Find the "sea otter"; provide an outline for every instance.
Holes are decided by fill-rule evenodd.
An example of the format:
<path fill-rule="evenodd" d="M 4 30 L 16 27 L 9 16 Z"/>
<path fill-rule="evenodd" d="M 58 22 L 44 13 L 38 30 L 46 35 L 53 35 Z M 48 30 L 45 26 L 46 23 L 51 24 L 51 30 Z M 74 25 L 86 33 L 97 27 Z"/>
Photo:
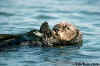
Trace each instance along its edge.
<path fill-rule="evenodd" d="M 0 48 L 9 47 L 17 45 L 29 45 L 34 46 L 49 47 L 63 46 L 72 45 L 77 45 L 82 43 L 82 34 L 75 26 L 71 24 L 66 22 L 62 23 L 61 23 L 54 25 L 53 29 L 50 29 L 49 24 L 48 26 L 48 22 L 44 22 L 40 27 L 40 30 L 34 29 L 32 31 L 22 34 L 15 35 L 5 34 L 0 34 Z"/>
<path fill-rule="evenodd" d="M 45 46 L 45 45 L 48 46 L 54 47 L 58 46 L 62 46 L 75 45 L 81 45 L 82 43 L 82 34 L 77 27 L 67 22 L 62 22 L 58 24 L 54 25 L 53 29 L 51 30 L 49 27 L 48 23 L 46 22 L 45 22 L 41 25 L 40 30 L 40 32 L 43 33 L 44 37 L 43 35 L 43 41 L 44 41 L 46 42 L 42 45 Z"/>

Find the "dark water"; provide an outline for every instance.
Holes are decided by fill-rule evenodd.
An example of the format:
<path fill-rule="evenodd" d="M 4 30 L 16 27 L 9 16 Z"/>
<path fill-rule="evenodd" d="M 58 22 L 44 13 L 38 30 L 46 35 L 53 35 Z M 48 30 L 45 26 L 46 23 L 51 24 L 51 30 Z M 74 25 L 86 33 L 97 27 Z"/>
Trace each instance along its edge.
<path fill-rule="evenodd" d="M 75 66 L 74 63 L 88 63 L 93 64 L 91 63 L 96 63 L 100 64 L 100 0 L 0 0 L 0 33 L 10 34 L 14 34 L 23 33 L 31 30 L 34 28 L 39 29 L 40 26 L 42 22 L 47 21 L 50 25 L 52 29 L 52 27 L 53 25 L 61 21 L 67 21 L 71 23 L 76 25 L 81 31 L 83 34 L 83 41 L 84 39 L 83 45 L 80 49 L 76 48 L 64 47 L 66 48 L 49 48 L 29 47 L 25 46 L 16 48 L 9 49 L 8 51 L 0 52 L 0 66 Z"/>

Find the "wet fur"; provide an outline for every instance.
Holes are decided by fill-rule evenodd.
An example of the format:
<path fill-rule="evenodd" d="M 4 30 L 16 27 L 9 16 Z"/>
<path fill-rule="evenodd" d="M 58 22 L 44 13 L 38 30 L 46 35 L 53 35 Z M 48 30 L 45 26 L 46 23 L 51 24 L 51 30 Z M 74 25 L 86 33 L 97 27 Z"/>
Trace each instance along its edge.
<path fill-rule="evenodd" d="M 45 22 L 41 25 L 40 30 L 35 29 L 29 32 L 22 34 L 16 35 L 4 34 L 0 34 L 0 48 L 4 48 L 18 45 L 29 45 L 33 46 L 48 47 L 54 47 L 59 46 L 70 45 L 81 44 L 82 42 L 82 35 L 80 31 L 74 26 L 71 24 L 62 23 L 56 24 L 52 30 L 50 28 L 47 22 Z"/>

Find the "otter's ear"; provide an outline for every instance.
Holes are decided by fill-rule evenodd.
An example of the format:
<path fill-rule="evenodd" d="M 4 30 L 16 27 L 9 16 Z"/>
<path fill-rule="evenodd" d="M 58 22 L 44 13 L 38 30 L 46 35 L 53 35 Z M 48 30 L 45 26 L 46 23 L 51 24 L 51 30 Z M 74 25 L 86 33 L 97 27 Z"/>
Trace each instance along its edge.
<path fill-rule="evenodd" d="M 48 23 L 49 22 L 45 22 L 41 24 L 43 25 L 40 26 L 40 32 L 44 33 L 46 31 L 50 30 Z"/>

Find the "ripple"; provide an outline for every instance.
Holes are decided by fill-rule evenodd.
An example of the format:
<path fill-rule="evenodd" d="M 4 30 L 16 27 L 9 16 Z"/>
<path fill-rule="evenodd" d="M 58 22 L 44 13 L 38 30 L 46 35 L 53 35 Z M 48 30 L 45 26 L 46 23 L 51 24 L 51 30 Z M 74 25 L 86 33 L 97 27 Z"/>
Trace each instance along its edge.
<path fill-rule="evenodd" d="M 57 10 L 47 9 L 43 9 L 41 10 L 37 10 L 37 12 L 44 13 L 72 13 L 72 11 L 62 10 Z"/>
<path fill-rule="evenodd" d="M 32 63 L 30 64 L 34 63 L 38 63 L 35 61 L 22 61 L 19 63 L 30 63 L 28 64 Z"/>
<path fill-rule="evenodd" d="M 7 66 L 9 64 L 1 63 L 0 61 L 0 66 Z"/>
<path fill-rule="evenodd" d="M 63 14 L 68 13 L 73 13 L 73 11 L 61 10 L 56 10 L 53 12 L 58 13 L 65 13 Z"/>
<path fill-rule="evenodd" d="M 37 12 L 44 13 L 52 13 L 52 11 L 43 9 L 41 10 L 37 10 Z"/>
<path fill-rule="evenodd" d="M 98 15 L 99 17 L 100 13 L 100 12 L 96 12 L 95 10 L 95 12 L 89 11 L 80 11 L 80 13 L 87 15 Z"/>
<path fill-rule="evenodd" d="M 5 34 L 17 34 L 27 32 L 35 28 L 38 29 L 43 21 L 48 21 L 48 22 L 51 28 L 54 24 L 55 24 L 61 21 L 68 21 L 78 26 L 80 30 L 83 34 L 83 46 L 79 48 L 72 47 L 56 48 L 43 48 L 37 47 L 39 48 L 33 47 L 20 47 L 8 49 L 7 51 L 1 52 L 0 53 L 0 66 L 46 66 L 44 65 L 49 66 L 73 66 L 67 64 L 73 64 L 68 62 L 78 61 L 79 63 L 82 62 L 87 62 L 85 63 L 92 62 L 99 62 L 100 60 L 100 16 L 100 9 L 99 5 L 100 1 L 98 0 L 59 0 L 44 0 L 46 1 L 40 0 L 0 0 L 0 33 Z"/>
<path fill-rule="evenodd" d="M 100 27 L 100 24 L 92 24 L 95 25 L 93 26 Z"/>
<path fill-rule="evenodd" d="M 57 17 L 46 15 L 39 15 L 34 18 L 38 19 L 57 19 Z"/>
<path fill-rule="evenodd" d="M 0 12 L 0 16 L 13 16 L 15 14 L 4 12 Z"/>

